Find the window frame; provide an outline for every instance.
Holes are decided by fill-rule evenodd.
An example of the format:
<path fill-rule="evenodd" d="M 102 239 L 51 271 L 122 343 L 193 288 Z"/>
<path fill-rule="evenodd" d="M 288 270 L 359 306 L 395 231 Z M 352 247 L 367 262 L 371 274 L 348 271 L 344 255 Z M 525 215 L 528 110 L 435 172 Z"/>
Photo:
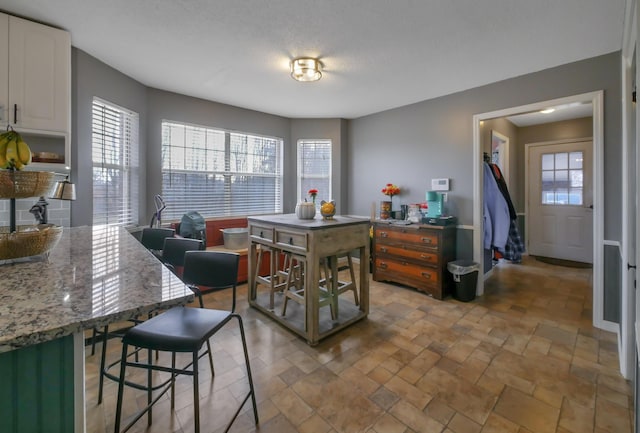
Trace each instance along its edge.
<path fill-rule="evenodd" d="M 319 208 L 321 199 L 332 200 L 333 166 L 333 139 L 322 138 L 320 139 L 298 139 L 296 145 L 296 159 L 297 163 L 296 184 L 297 197 L 299 201 L 309 200 L 308 189 L 303 187 L 304 179 L 317 179 L 321 181 L 316 183 L 328 182 L 328 191 L 323 191 L 319 189 L 318 196 L 316 202 L 317 211 Z M 324 144 L 329 146 L 329 159 L 328 163 L 329 169 L 327 175 L 313 173 L 306 175 L 303 172 L 305 165 L 302 160 L 303 156 L 301 150 L 306 144 Z M 312 187 L 318 189 L 316 185 Z"/>
<path fill-rule="evenodd" d="M 162 136 L 161 175 L 161 193 L 167 205 L 163 219 L 174 220 L 180 219 L 183 214 L 189 211 L 198 211 L 205 218 L 238 217 L 271 213 L 283 213 L 284 196 L 283 192 L 284 178 L 284 142 L 282 138 L 253 133 L 236 131 L 178 121 L 163 119 L 161 123 Z M 185 207 L 185 202 L 178 203 L 172 198 L 179 194 L 179 187 L 185 190 L 184 196 L 188 198 L 186 178 L 190 176 L 206 175 L 203 192 L 209 189 L 206 182 L 212 182 L 211 188 L 215 188 L 217 183 L 223 182 L 224 186 L 221 191 L 211 191 L 213 204 L 203 209 L 193 209 Z M 251 190 L 260 186 L 251 180 L 262 179 L 273 179 L 273 206 L 269 207 L 267 201 L 255 200 L 257 211 L 251 211 L 251 206 L 237 207 L 237 198 L 234 203 L 234 195 L 233 184 L 237 178 L 247 179 L 245 183 L 248 187 L 244 194 L 254 194 Z M 260 159 L 260 155 L 248 151 L 244 154 L 233 149 L 246 146 L 247 150 L 260 148 L 262 144 L 265 150 L 270 144 L 274 147 L 272 158 Z M 255 161 L 265 163 L 271 160 L 274 172 L 262 172 L 249 167 Z M 167 178 L 184 175 L 185 183 L 173 190 L 166 185 Z M 166 128 L 185 129 L 182 143 L 172 144 L 172 131 Z M 221 143 L 207 143 L 207 137 L 224 136 L 223 157 L 220 161 Z M 192 142 L 190 146 L 187 140 L 189 134 L 204 136 L 205 144 Z M 171 157 L 182 148 L 181 160 L 174 166 Z M 200 200 L 207 200 L 207 192 L 192 194 Z M 194 149 L 205 158 L 194 162 Z M 244 164 L 245 170 L 232 170 Z M 187 168 L 189 164 L 196 164 L 197 168 Z M 236 162 L 236 167 L 232 167 L 232 162 Z"/>
<path fill-rule="evenodd" d="M 101 225 L 135 226 L 139 224 L 140 208 L 139 210 L 140 184 L 140 146 L 139 127 L 140 117 L 138 113 L 130 109 L 111 102 L 94 95 L 92 102 L 92 142 L 92 182 L 93 194 L 92 205 L 92 225 Z M 96 169 L 111 171 L 118 171 L 122 180 L 121 184 L 115 184 L 115 190 L 111 190 L 109 181 L 105 181 L 106 193 L 103 198 L 95 192 L 101 186 L 96 184 Z M 104 203 L 104 213 L 96 214 L 96 203 L 102 199 Z M 105 155 L 112 150 L 117 156 L 118 162 L 113 163 L 113 158 Z M 119 204 L 114 212 L 112 200 Z M 101 110 L 102 116 L 96 117 L 96 110 Z M 108 109 L 113 117 L 110 121 L 107 117 Z M 109 141 L 118 142 L 117 151 L 113 143 L 108 144 Z M 96 152 L 100 154 L 102 159 L 95 160 Z M 103 126 L 100 130 L 96 129 L 96 122 Z M 114 120 L 116 114 L 120 120 Z"/>

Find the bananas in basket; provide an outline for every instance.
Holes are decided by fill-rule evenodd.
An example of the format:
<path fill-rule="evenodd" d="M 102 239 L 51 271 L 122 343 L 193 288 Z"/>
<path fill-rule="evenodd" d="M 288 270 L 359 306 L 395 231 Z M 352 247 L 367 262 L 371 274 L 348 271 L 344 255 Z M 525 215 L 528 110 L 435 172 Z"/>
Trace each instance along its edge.
<path fill-rule="evenodd" d="M 30 148 L 20 135 L 20 134 L 13 130 L 10 130 L 0 134 L 0 168 L 21 170 L 26 165 L 31 164 L 32 156 Z"/>

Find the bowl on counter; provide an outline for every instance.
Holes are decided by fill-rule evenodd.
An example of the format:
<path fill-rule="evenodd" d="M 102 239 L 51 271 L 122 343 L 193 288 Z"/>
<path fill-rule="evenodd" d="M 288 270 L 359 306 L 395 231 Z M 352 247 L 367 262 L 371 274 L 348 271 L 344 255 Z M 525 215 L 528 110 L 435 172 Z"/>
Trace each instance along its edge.
<path fill-rule="evenodd" d="M 9 226 L 0 227 L 0 260 L 6 260 L 39 255 L 46 253 L 53 249 L 60 239 L 63 231 L 63 227 L 52 224 L 38 224 L 34 225 L 19 225 L 14 233 L 9 233 Z"/>

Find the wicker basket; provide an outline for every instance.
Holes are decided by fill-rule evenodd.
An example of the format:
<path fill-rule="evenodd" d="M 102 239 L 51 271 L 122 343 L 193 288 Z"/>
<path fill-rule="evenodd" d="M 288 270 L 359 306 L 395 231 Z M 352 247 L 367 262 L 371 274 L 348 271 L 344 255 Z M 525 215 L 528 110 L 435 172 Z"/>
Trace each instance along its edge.
<path fill-rule="evenodd" d="M 18 226 L 16 232 L 9 233 L 9 227 L 0 227 L 0 260 L 5 260 L 38 255 L 45 253 L 53 249 L 61 237 L 63 231 L 63 227 L 50 224 L 41 224 L 37 225 L 24 225 Z"/>
<path fill-rule="evenodd" d="M 53 172 L 0 170 L 0 198 L 25 198 L 43 196 L 47 195 L 51 188 L 55 173 Z"/>

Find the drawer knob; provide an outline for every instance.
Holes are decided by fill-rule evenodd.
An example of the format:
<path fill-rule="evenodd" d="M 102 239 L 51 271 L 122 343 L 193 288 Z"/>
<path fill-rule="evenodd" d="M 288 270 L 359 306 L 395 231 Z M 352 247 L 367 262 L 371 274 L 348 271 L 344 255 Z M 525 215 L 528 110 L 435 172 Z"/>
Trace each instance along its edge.
<path fill-rule="evenodd" d="M 387 264 L 383 262 L 382 261 L 379 265 L 380 268 L 385 269 L 387 268 Z"/>
<path fill-rule="evenodd" d="M 431 274 L 423 272 L 422 271 L 422 276 L 426 278 L 427 279 L 431 279 Z"/>
<path fill-rule="evenodd" d="M 383 231 L 381 233 L 380 231 L 380 236 L 384 238 L 387 238 L 388 237 L 388 233 Z"/>
<path fill-rule="evenodd" d="M 291 236 L 289 239 L 289 244 L 292 245 L 293 245 L 293 239 Z"/>
<path fill-rule="evenodd" d="M 263 231 L 260 231 L 259 236 L 259 237 L 263 238 L 261 237 L 265 237 L 263 235 Z"/>
<path fill-rule="evenodd" d="M 426 237 L 422 237 L 421 239 L 423 243 L 431 244 L 432 242 L 432 240 L 431 239 Z"/>
<path fill-rule="evenodd" d="M 382 253 L 386 253 L 387 252 L 387 248 L 385 247 L 381 247 L 380 250 Z"/>

